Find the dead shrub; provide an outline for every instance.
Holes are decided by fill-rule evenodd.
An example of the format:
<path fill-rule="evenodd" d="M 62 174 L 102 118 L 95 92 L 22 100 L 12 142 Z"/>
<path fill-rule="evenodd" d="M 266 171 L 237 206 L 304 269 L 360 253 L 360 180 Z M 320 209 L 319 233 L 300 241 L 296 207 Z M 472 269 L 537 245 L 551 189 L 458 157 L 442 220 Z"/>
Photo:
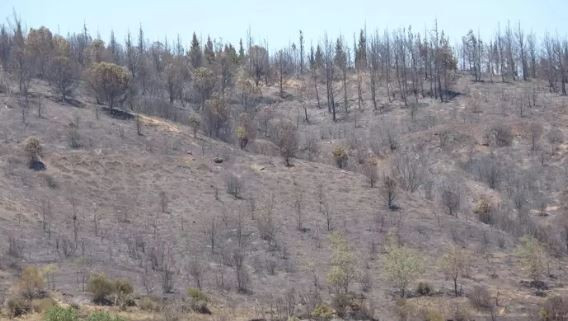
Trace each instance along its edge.
<path fill-rule="evenodd" d="M 453 315 L 453 316 L 452 320 L 457 321 L 468 321 L 472 320 L 472 317 L 470 311 L 463 305 L 458 304 L 454 306 Z"/>
<path fill-rule="evenodd" d="M 376 160 L 372 159 L 367 159 L 364 163 L 362 167 L 362 171 L 366 178 L 369 183 L 370 187 L 373 188 L 379 178 L 377 168 L 377 164 Z"/>
<path fill-rule="evenodd" d="M 354 299 L 355 299 L 353 295 L 348 293 L 349 294 L 337 294 L 333 297 L 332 302 L 332 306 L 336 312 L 339 317 L 343 318 L 347 315 L 348 309 L 353 303 Z"/>
<path fill-rule="evenodd" d="M 187 290 L 188 297 L 190 300 L 190 305 L 192 310 L 198 313 L 205 314 L 212 314 L 208 307 L 209 298 L 206 294 L 199 289 L 195 288 L 191 288 Z"/>
<path fill-rule="evenodd" d="M 560 129 L 556 128 L 552 128 L 547 135 L 548 142 L 553 145 L 558 145 L 563 143 L 564 141 L 564 137 L 563 133 Z"/>
<path fill-rule="evenodd" d="M 218 138 L 227 141 L 231 136 L 231 128 L 230 115 L 231 111 L 229 106 L 223 99 L 215 97 L 206 101 L 202 116 L 201 123 L 205 132 L 209 137 Z"/>
<path fill-rule="evenodd" d="M 51 189 L 55 189 L 58 188 L 59 185 L 55 178 L 51 175 L 45 175 L 42 177 L 44 177 L 46 185 Z"/>
<path fill-rule="evenodd" d="M 394 158 L 394 165 L 395 173 L 399 181 L 402 188 L 413 193 L 423 184 L 426 172 L 424 160 L 418 153 L 411 151 L 401 152 L 401 153 Z"/>
<path fill-rule="evenodd" d="M 78 149 L 82 147 L 81 138 L 78 128 L 74 126 L 71 126 L 68 128 L 67 135 L 69 146 L 70 148 L 74 149 Z"/>
<path fill-rule="evenodd" d="M 494 305 L 491 297 L 489 292 L 485 286 L 475 286 L 472 290 L 467 296 L 472 306 L 476 309 L 482 311 L 486 311 L 492 309 Z"/>
<path fill-rule="evenodd" d="M 21 258 L 23 257 L 24 247 L 24 242 L 21 240 L 11 235 L 8 239 L 8 250 L 7 254 L 12 257 L 15 258 Z"/>
<path fill-rule="evenodd" d="M 182 310 L 180 305 L 176 302 L 168 302 L 170 303 L 166 303 L 161 307 L 161 311 L 162 320 L 165 321 L 178 321 L 181 319 L 182 315 Z"/>
<path fill-rule="evenodd" d="M 440 193 L 440 200 L 442 205 L 447 209 L 448 215 L 453 216 L 458 216 L 458 212 L 461 207 L 462 196 L 461 189 L 457 182 L 449 181 L 441 186 Z"/>
<path fill-rule="evenodd" d="M 316 135 L 315 134 L 311 134 L 305 137 L 305 139 L 304 144 L 302 149 L 307 153 L 307 157 L 309 161 L 313 161 L 316 156 L 317 157 L 319 150 L 318 139 Z"/>
<path fill-rule="evenodd" d="M 563 321 L 568 320 L 568 299 L 564 297 L 554 296 L 555 297 L 548 298 L 540 309 L 540 321 Z"/>
<path fill-rule="evenodd" d="M 485 140 L 486 144 L 490 146 L 503 147 L 509 146 L 512 144 L 513 138 L 512 130 L 509 126 L 500 124 L 502 125 L 497 125 L 492 127 L 486 131 L 485 136 Z"/>
<path fill-rule="evenodd" d="M 419 282 L 416 289 L 416 293 L 421 296 L 429 296 L 433 293 L 433 289 L 432 285 L 426 282 Z"/>
<path fill-rule="evenodd" d="M 287 121 L 282 121 L 273 128 L 273 134 L 271 135 L 271 139 L 275 145 L 277 145 L 280 151 L 280 154 L 283 158 L 287 167 L 291 166 L 290 159 L 296 156 L 299 147 L 298 130 L 294 125 Z"/>
<path fill-rule="evenodd" d="M 394 179 L 387 175 L 386 174 L 383 178 L 383 189 L 387 207 L 391 210 L 398 210 L 398 206 L 393 202 L 396 200 L 397 192 L 397 183 Z"/>
<path fill-rule="evenodd" d="M 31 301 L 32 309 L 35 313 L 43 313 L 54 307 L 58 306 L 57 302 L 52 298 L 48 297 L 45 298 L 34 300 Z"/>
<path fill-rule="evenodd" d="M 18 317 L 24 315 L 32 311 L 31 301 L 24 298 L 20 296 L 16 296 L 14 297 L 8 298 L 7 303 L 7 307 L 10 317 L 13 318 Z"/>
<path fill-rule="evenodd" d="M 160 304 L 159 299 L 148 296 L 143 296 L 138 303 L 138 308 L 139 306 L 141 310 L 149 312 L 159 312 L 161 308 Z"/>
<path fill-rule="evenodd" d="M 227 193 L 231 195 L 236 199 L 240 199 L 242 194 L 243 186 L 244 188 L 242 178 L 233 173 L 231 173 L 227 176 L 226 181 L 227 189 Z"/>

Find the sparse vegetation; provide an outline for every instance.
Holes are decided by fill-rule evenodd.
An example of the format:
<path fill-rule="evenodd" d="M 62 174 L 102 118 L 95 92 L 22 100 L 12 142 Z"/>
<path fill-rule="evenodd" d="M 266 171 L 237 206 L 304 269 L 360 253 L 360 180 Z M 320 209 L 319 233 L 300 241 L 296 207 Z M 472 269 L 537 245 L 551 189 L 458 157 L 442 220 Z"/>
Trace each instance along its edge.
<path fill-rule="evenodd" d="M 445 184 L 442 188 L 440 197 L 443 205 L 446 209 L 449 216 L 457 216 L 461 206 L 462 200 L 462 196 L 460 188 L 457 183 L 451 182 Z"/>
<path fill-rule="evenodd" d="M 485 135 L 486 143 L 493 146 L 500 147 L 504 147 L 512 145 L 513 136 L 511 128 L 505 125 L 498 125 L 489 129 L 488 129 Z"/>
<path fill-rule="evenodd" d="M 540 321 L 562 321 L 568 319 L 568 301 L 565 297 L 555 296 L 554 297 L 548 298 L 540 309 L 539 313 Z"/>
<path fill-rule="evenodd" d="M 470 303 L 475 308 L 482 311 L 492 311 L 495 307 L 494 301 L 486 287 L 482 286 L 474 286 L 470 293 L 467 295 Z"/>
<path fill-rule="evenodd" d="M 528 235 L 521 237 L 520 244 L 516 250 L 516 255 L 519 257 L 521 266 L 529 277 L 534 281 L 540 281 L 546 270 L 547 260 L 546 251 L 542 244 L 535 238 Z"/>
<path fill-rule="evenodd" d="M 330 240 L 332 249 L 331 268 L 327 275 L 328 281 L 334 292 L 338 294 L 345 294 L 349 292 L 349 285 L 352 283 L 356 276 L 356 263 L 355 258 L 352 253 L 352 250 L 343 236 L 337 232 L 333 232 L 330 236 Z"/>
<path fill-rule="evenodd" d="M 75 321 L 79 320 L 77 313 L 75 309 L 71 307 L 67 308 L 57 307 L 53 307 L 47 311 L 45 318 L 45 321 Z M 91 321 L 90 317 L 88 320 Z"/>
<path fill-rule="evenodd" d="M 338 168 L 342 169 L 346 167 L 347 165 L 348 158 L 348 154 L 344 147 L 342 146 L 336 146 L 332 152 L 333 156 L 333 157 Z"/>
<path fill-rule="evenodd" d="M 461 287 L 458 287 L 459 283 L 459 279 L 467 275 L 470 269 L 471 263 L 470 255 L 467 251 L 456 246 L 452 246 L 448 251 L 443 257 L 441 263 L 441 268 L 444 273 L 447 277 L 453 281 L 454 294 L 457 298 L 461 293 Z"/>
<path fill-rule="evenodd" d="M 311 316 L 321 321 L 326 321 L 332 319 L 334 315 L 334 313 L 332 308 L 326 305 L 322 304 L 320 304 L 311 312 Z"/>
<path fill-rule="evenodd" d="M 125 321 L 124 319 L 116 315 L 113 315 L 107 312 L 101 311 L 95 311 L 97 312 L 93 312 L 87 317 L 86 321 Z"/>
<path fill-rule="evenodd" d="M 386 254 L 384 260 L 384 268 L 390 279 L 399 291 L 400 297 L 405 297 L 408 286 L 423 273 L 423 261 L 418 252 L 405 246 L 401 245 L 391 237 L 390 241 L 386 248 Z"/>
<path fill-rule="evenodd" d="M 32 308 L 30 300 L 24 298 L 19 296 L 15 296 L 17 297 L 11 297 L 7 299 L 6 303 L 9 314 L 10 317 L 15 318 L 24 315 L 28 313 L 32 310 Z"/>
<path fill-rule="evenodd" d="M 0 245 L 0 292 L 5 308 L 0 317 L 55 321 L 198 320 L 422 320 L 525 319 L 553 321 L 565 319 L 568 237 L 565 126 L 568 45 L 562 35 L 524 33 L 521 23 L 503 24 L 483 37 L 470 30 L 461 39 L 434 21 L 419 30 L 409 27 L 380 30 L 365 27 L 352 34 L 310 34 L 295 30 L 296 40 L 260 39 L 252 29 L 236 44 L 203 33 L 157 38 L 140 25 L 136 34 L 95 34 L 92 25 L 58 34 L 46 27 L 27 28 L 15 12 L 0 29 Z M 147 5 L 121 6 L 113 9 L 127 22 Z M 225 22 L 223 11 L 213 20 L 201 9 L 205 24 Z"/>
<path fill-rule="evenodd" d="M 362 169 L 363 173 L 366 177 L 368 181 L 371 188 L 375 187 L 376 183 L 377 182 L 379 178 L 377 169 L 377 165 L 376 161 L 372 159 L 369 159 L 365 161 L 365 162 Z"/>

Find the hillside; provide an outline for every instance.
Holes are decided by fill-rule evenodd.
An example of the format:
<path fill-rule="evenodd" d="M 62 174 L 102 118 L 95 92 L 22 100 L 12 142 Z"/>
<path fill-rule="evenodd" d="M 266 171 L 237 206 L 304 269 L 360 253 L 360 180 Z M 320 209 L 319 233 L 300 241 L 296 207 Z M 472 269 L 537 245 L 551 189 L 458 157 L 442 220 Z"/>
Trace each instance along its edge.
<path fill-rule="evenodd" d="M 567 294 L 566 247 L 563 238 L 565 218 L 564 199 L 566 176 L 566 98 L 549 93 L 544 83 L 535 80 L 525 84 L 473 82 L 469 75 L 460 74 L 453 88 L 458 95 L 446 103 L 427 98 L 406 108 L 400 101 L 384 101 L 381 113 L 366 103 L 359 109 L 354 96 L 349 114 L 341 113 L 338 123 L 332 122 L 325 108 L 317 109 L 315 100 L 300 101 L 293 79 L 287 83 L 288 98 L 280 98 L 276 87 L 262 88 L 268 103 L 260 103 L 257 110 L 270 110 L 277 118 L 286 118 L 298 125 L 302 144 L 315 137 L 317 152 L 312 156 L 303 148 L 287 167 L 277 149 L 261 131 L 245 149 L 206 136 L 200 131 L 194 138 L 191 127 L 161 118 L 141 115 L 139 120 L 114 118 L 86 94 L 77 95 L 81 107 L 59 102 L 41 81 L 32 82 L 33 102 L 24 121 L 16 96 L 3 93 L 0 97 L 0 221 L 1 262 L 0 267 L 0 298 L 10 296 L 22 267 L 56 265 L 50 286 L 61 302 L 90 305 L 90 295 L 83 289 L 94 272 L 131 281 L 137 298 L 144 296 L 184 297 L 188 287 L 196 287 L 196 270 L 200 285 L 212 299 L 213 319 L 238 315 L 244 319 L 269 318 L 274 308 L 291 304 L 300 317 L 315 308 L 317 298 L 329 303 L 333 292 L 327 278 L 332 262 L 330 236 L 334 232 L 345 237 L 355 261 L 358 276 L 349 286 L 349 291 L 364 295 L 363 305 L 379 320 L 396 320 L 398 291 L 385 272 L 386 247 L 391 239 L 417 251 L 424 260 L 424 273 L 409 285 L 411 296 L 406 304 L 416 311 L 434 308 L 449 316 L 459 304 L 474 315 L 487 316 L 489 312 L 475 309 L 465 296 L 477 286 L 484 286 L 498 303 L 495 312 L 499 320 L 529 320 L 546 297 Z M 530 280 L 515 255 L 519 237 L 531 232 L 546 244 L 551 257 L 547 262 L 546 288 L 539 290 L 523 284 Z M 471 253 L 471 266 L 458 285 L 464 296 L 453 297 L 453 282 L 445 277 L 439 262 L 453 244 Z M 32 135 L 40 140 L 45 171 L 29 170 L 23 144 Z M 384 175 L 397 176 L 395 210 L 385 206 Z M 368 157 L 375 159 L 379 175 L 373 188 L 362 172 Z M 413 192 L 395 170 L 401 166 L 417 173 L 418 184 Z M 336 146 L 344 146 L 348 153 L 347 167 L 338 169 L 331 153 Z M 482 197 L 490 203 L 492 219 L 481 223 L 477 207 Z M 450 216 L 444 191 L 459 193 L 459 204 Z M 537 91 L 536 104 L 519 112 L 525 92 Z M 419 282 L 428 282 L 435 291 L 431 296 L 417 296 L 414 290 Z M 510 142 L 501 144 L 491 128 L 510 128 Z M 140 309 L 132 307 L 122 316 L 140 321 Z M 396 137 L 396 148 L 390 148 L 384 137 Z M 309 122 L 305 122 L 302 106 L 308 104 Z M 239 189 L 237 197 L 228 193 L 228 186 Z M 41 117 L 37 117 L 37 101 L 42 104 Z"/>

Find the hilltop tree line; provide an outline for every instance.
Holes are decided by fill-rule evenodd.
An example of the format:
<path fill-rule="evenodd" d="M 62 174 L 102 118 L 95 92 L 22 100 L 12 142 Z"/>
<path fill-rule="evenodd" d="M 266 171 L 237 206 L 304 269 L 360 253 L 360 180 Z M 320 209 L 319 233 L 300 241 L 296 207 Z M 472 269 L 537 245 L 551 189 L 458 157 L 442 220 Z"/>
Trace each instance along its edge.
<path fill-rule="evenodd" d="M 426 97 L 436 98 L 443 102 L 452 98 L 451 84 L 458 69 L 472 73 L 475 80 L 509 81 L 539 78 L 547 80 L 551 91 L 566 94 L 568 54 L 568 41 L 546 35 L 540 42 L 533 33 L 526 34 L 519 25 L 514 29 L 509 23 L 504 31 L 498 30 L 492 40 L 483 40 L 471 30 L 457 45 L 452 46 L 447 35 L 437 24 L 421 33 L 409 27 L 383 32 L 362 30 L 353 36 L 352 46 L 343 35 L 334 40 L 326 35 L 317 43 L 306 48 L 303 31 L 298 32 L 298 41 L 285 48 L 273 51 L 265 44 L 256 43 L 250 34 L 235 46 L 208 37 L 203 41 L 194 33 L 187 47 L 179 36 L 173 41 L 148 41 L 141 26 L 136 37 L 128 33 L 124 41 L 118 41 L 112 31 L 107 43 L 98 36 L 93 38 L 85 25 L 81 32 L 63 36 L 55 34 L 46 27 L 23 29 L 21 20 L 14 15 L 9 24 L 0 26 L 0 65 L 17 81 L 19 93 L 27 98 L 32 77 L 47 80 L 63 102 L 72 97 L 78 84 L 85 82 L 98 103 L 106 103 L 109 107 L 126 106 L 132 109 L 150 105 L 160 105 L 152 112 L 171 119 L 175 106 L 193 103 L 202 119 L 201 124 L 207 134 L 221 138 L 230 134 L 226 127 L 231 109 L 226 106 L 236 103 L 247 113 L 260 100 L 263 86 L 278 85 L 280 96 L 285 97 L 287 80 L 294 77 L 303 79 L 303 93 L 316 101 L 318 109 L 326 106 L 333 120 L 337 121 L 339 111 L 349 112 L 351 103 L 359 108 L 368 100 L 376 111 L 382 111 L 384 103 L 399 99 L 406 105 Z M 352 75 L 356 80 L 357 88 L 355 103 L 351 98 L 354 94 L 347 84 Z M 369 89 L 369 99 L 363 95 L 363 86 Z M 379 87 L 386 89 L 386 95 L 379 95 Z"/>

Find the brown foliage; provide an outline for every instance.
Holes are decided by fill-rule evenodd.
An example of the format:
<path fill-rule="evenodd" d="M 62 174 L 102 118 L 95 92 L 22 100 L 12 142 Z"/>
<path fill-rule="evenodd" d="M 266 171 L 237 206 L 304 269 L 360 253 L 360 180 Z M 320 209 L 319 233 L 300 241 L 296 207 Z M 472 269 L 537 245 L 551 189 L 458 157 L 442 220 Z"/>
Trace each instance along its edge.
<path fill-rule="evenodd" d="M 124 68 L 112 63 L 100 62 L 92 65 L 89 69 L 87 79 L 91 87 L 94 91 L 98 100 L 106 101 L 111 109 L 115 106 L 117 99 L 125 94 L 131 79 L 130 73 Z"/>

